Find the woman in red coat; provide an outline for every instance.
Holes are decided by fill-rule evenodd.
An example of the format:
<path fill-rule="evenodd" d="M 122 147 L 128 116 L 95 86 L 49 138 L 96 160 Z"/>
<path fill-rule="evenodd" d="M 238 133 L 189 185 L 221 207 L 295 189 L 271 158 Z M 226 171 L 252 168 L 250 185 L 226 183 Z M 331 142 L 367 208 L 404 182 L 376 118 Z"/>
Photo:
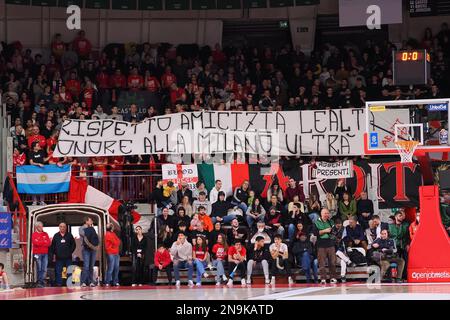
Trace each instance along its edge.
<path fill-rule="evenodd" d="M 119 280 L 118 278 L 120 262 L 120 254 L 119 256 L 121 242 L 117 235 L 114 232 L 114 227 L 112 223 L 108 223 L 106 229 L 107 231 L 105 235 L 105 249 L 107 256 L 107 268 L 105 285 L 108 287 L 111 285 L 119 286 Z"/>

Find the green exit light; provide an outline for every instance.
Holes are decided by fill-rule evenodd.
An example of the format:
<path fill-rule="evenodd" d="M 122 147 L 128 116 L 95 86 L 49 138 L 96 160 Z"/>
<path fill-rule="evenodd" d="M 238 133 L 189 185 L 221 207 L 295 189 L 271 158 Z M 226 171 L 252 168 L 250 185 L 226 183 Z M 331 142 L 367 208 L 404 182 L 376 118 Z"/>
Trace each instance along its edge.
<path fill-rule="evenodd" d="M 282 29 L 287 29 L 289 25 L 288 26 L 288 21 L 280 21 L 279 23 L 279 27 Z"/>

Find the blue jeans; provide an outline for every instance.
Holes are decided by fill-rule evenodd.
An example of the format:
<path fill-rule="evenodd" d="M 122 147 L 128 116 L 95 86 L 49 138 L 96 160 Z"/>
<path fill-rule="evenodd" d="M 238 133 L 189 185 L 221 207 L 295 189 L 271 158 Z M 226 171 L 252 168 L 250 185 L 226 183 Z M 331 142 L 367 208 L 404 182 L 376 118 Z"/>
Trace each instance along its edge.
<path fill-rule="evenodd" d="M 296 230 L 296 226 L 293 224 L 289 224 L 288 229 L 288 238 L 290 242 L 291 244 L 293 240 L 295 235 Z"/>
<path fill-rule="evenodd" d="M 192 280 L 193 272 L 193 264 L 192 262 L 184 261 L 180 261 L 174 260 L 176 261 L 173 261 L 174 272 L 175 280 L 178 281 L 180 280 L 179 269 L 184 268 L 182 269 L 187 268 L 188 270 L 188 280 Z"/>
<path fill-rule="evenodd" d="M 197 274 L 196 281 L 197 283 L 201 282 L 201 278 L 202 276 L 205 272 L 205 267 L 207 266 L 207 262 L 205 261 L 201 261 L 197 259 L 194 260 L 194 261 L 196 268 Z"/>
<path fill-rule="evenodd" d="M 244 203 L 239 203 L 236 201 L 232 201 L 231 203 L 239 208 L 243 211 L 243 214 L 245 214 L 248 208 L 248 206 Z"/>
<path fill-rule="evenodd" d="M 93 270 L 96 260 L 96 251 L 85 249 L 83 247 L 82 251 L 83 263 L 83 268 L 81 278 L 81 283 L 84 284 L 88 285 L 92 283 L 93 283 Z"/>
<path fill-rule="evenodd" d="M 248 215 L 246 215 L 246 220 L 248 225 L 250 229 L 252 229 L 255 223 L 256 222 L 260 222 L 264 221 L 264 217 L 263 215 L 256 219 L 255 219 L 252 217 Z"/>
<path fill-rule="evenodd" d="M 225 275 L 224 265 L 224 261 L 220 260 L 213 260 L 213 266 L 216 267 L 217 271 L 216 281 L 220 281 L 222 276 Z"/>
<path fill-rule="evenodd" d="M 122 177 L 123 173 L 119 171 L 112 171 L 108 174 L 110 175 L 109 180 L 110 184 L 110 188 L 109 188 L 111 196 L 116 199 L 121 199 L 122 183 Z"/>
<path fill-rule="evenodd" d="M 68 259 L 56 259 L 55 266 L 55 280 L 56 286 L 62 286 L 62 272 L 64 267 L 66 267 L 66 271 L 71 264 L 72 264 L 72 259 L 70 258 L 66 258 Z"/>
<path fill-rule="evenodd" d="M 222 223 L 231 223 L 232 220 L 236 218 L 236 215 L 228 215 L 223 217 L 222 218 Z M 215 224 L 217 220 L 216 217 L 212 217 L 212 223 Z"/>
<path fill-rule="evenodd" d="M 45 285 L 45 276 L 47 271 L 48 261 L 48 254 L 37 254 L 33 256 L 37 257 L 36 258 L 37 274 L 37 283 L 41 285 Z"/>
<path fill-rule="evenodd" d="M 107 284 L 114 285 L 119 283 L 119 277 L 118 279 L 120 261 L 120 257 L 117 253 L 117 255 L 109 255 L 108 253 L 107 258 L 107 268 L 105 284 Z"/>
<path fill-rule="evenodd" d="M 314 279 L 317 283 L 318 279 L 318 260 L 316 259 L 312 260 L 313 257 L 307 252 L 303 252 L 303 253 L 298 254 L 297 261 L 301 262 L 301 266 L 305 274 L 307 282 L 311 282 L 311 266 L 313 269 L 313 273 Z"/>

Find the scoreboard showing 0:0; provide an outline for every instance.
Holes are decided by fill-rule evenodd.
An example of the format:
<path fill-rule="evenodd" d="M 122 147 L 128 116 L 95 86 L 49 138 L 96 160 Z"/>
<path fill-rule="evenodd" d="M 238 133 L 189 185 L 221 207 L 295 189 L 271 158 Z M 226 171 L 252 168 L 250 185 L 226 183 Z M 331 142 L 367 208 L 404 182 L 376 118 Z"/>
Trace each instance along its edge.
<path fill-rule="evenodd" d="M 420 51 L 403 51 L 401 52 L 397 52 L 396 55 L 396 60 L 399 61 L 423 61 L 424 59 L 424 52 Z M 427 59 L 429 62 L 430 57 L 428 53 L 427 55 Z"/>
<path fill-rule="evenodd" d="M 408 51 L 401 51 L 395 52 L 393 62 L 393 76 L 395 85 L 423 85 L 427 84 L 430 77 L 430 55 L 424 50 L 410 50 Z"/>

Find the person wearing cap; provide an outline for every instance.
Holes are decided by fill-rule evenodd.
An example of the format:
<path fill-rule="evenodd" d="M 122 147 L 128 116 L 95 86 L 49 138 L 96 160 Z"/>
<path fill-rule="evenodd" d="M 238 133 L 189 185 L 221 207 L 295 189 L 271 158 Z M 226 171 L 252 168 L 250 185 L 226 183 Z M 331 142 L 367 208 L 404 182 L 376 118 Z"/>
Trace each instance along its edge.
<path fill-rule="evenodd" d="M 173 262 L 174 274 L 176 282 L 176 286 L 180 286 L 180 277 L 179 270 L 182 268 L 188 268 L 188 285 L 193 287 L 193 280 L 192 282 L 193 272 L 193 249 L 191 244 L 186 240 L 186 237 L 182 232 L 178 233 L 177 241 L 175 241 L 170 249 L 170 253 L 173 258 Z"/>
<path fill-rule="evenodd" d="M 233 285 L 233 281 L 234 275 L 238 272 L 241 278 L 241 284 L 245 287 L 246 281 L 245 282 L 247 262 L 246 264 L 247 254 L 245 247 L 242 244 L 241 240 L 235 240 L 234 245 L 229 247 L 228 252 L 228 263 L 229 279 L 227 285 Z"/>
<path fill-rule="evenodd" d="M 234 219 L 237 217 L 233 214 L 229 214 L 233 210 L 234 206 L 233 204 L 225 200 L 225 194 L 223 191 L 219 191 L 221 192 L 218 192 L 218 199 L 212 206 L 212 211 L 211 215 L 212 221 L 213 223 L 218 222 L 225 223 L 229 223 Z"/>
<path fill-rule="evenodd" d="M 263 236 L 258 236 L 254 244 L 250 248 L 248 252 L 247 273 L 247 278 L 246 282 L 248 285 L 251 284 L 251 277 L 253 269 L 259 264 L 262 266 L 265 279 L 265 284 L 270 284 L 269 275 L 269 266 L 270 256 L 268 251 L 265 245 L 265 240 Z"/>
<path fill-rule="evenodd" d="M 198 208 L 201 206 L 205 207 L 206 209 L 206 213 L 209 217 L 211 214 L 212 210 L 212 206 L 210 201 L 206 199 L 207 195 L 205 191 L 200 191 L 198 195 L 198 199 L 194 200 L 192 207 L 193 207 L 193 213 L 198 212 Z"/>

